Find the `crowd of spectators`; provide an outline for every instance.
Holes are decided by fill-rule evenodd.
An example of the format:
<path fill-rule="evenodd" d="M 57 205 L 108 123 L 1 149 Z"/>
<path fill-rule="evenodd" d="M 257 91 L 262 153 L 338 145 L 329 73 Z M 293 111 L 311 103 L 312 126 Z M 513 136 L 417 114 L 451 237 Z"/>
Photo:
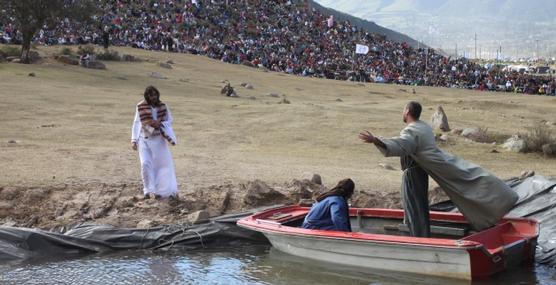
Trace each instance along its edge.
<path fill-rule="evenodd" d="M 42 29 L 36 36 L 36 42 L 47 45 L 92 43 L 106 45 L 108 37 L 111 44 L 151 50 L 200 54 L 229 63 L 240 64 L 303 76 L 321 77 L 330 79 L 476 89 L 538 94 L 556 94 L 556 83 L 552 76 L 540 76 L 503 70 L 495 66 L 480 65 L 462 58 L 458 59 L 447 58 L 431 49 L 416 49 L 407 44 L 391 41 L 380 35 L 367 32 L 345 21 L 335 21 L 333 16 L 323 14 L 302 0 L 276 0 L 272 1 L 250 0 L 149 0 L 142 1 L 124 0 L 97 0 L 103 14 L 93 16 L 95 25 L 84 25 L 67 20 L 60 22 L 55 29 Z M 18 42 L 17 28 L 9 18 L 0 17 L 0 42 Z M 369 46 L 369 53 L 363 56 L 354 53 L 356 43 Z"/>

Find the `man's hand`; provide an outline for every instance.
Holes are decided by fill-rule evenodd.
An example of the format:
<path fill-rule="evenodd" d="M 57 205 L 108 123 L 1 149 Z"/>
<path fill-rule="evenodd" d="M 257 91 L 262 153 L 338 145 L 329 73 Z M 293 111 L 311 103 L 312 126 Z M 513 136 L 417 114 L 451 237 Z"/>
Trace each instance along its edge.
<path fill-rule="evenodd" d="M 132 150 L 136 151 L 137 149 L 137 142 L 132 142 L 132 147 L 131 145 L 132 149 Z"/>
<path fill-rule="evenodd" d="M 373 134 L 368 131 L 364 131 L 359 134 L 359 137 L 363 142 L 368 143 L 375 143 L 376 139 Z"/>

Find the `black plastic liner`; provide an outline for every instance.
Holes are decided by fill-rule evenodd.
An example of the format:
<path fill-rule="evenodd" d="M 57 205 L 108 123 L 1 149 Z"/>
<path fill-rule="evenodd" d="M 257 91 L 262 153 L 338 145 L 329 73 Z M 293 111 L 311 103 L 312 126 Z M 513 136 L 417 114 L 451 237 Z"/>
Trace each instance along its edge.
<path fill-rule="evenodd" d="M 236 221 L 244 217 L 266 208 L 258 208 L 247 212 L 222 216 L 212 219 L 207 223 L 196 225 L 168 225 L 155 227 L 147 229 L 123 228 L 116 228 L 111 226 L 88 224 L 80 224 L 69 228 L 59 233 L 27 228 L 9 227 L 0 227 L 0 261 L 19 260 L 26 260 L 39 258 L 88 253 L 99 253 L 117 250 L 134 249 L 141 249 L 164 250 L 178 247 L 185 250 L 230 245 L 241 240 L 256 242 L 267 241 L 262 234 L 244 229 L 236 226 Z M 540 233 L 538 242 L 536 258 L 537 262 L 556 267 L 556 178 L 549 178 L 542 176 L 533 176 L 522 180 L 514 179 L 506 181 L 519 195 L 519 200 L 507 216 L 534 218 L 540 223 Z M 445 201 L 431 206 L 432 210 L 454 210 L 449 201 Z"/>

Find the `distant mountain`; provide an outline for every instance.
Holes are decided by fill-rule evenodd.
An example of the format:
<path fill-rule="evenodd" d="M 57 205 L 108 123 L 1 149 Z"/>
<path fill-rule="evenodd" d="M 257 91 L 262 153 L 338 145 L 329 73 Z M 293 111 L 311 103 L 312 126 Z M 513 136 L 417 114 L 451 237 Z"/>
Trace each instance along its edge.
<path fill-rule="evenodd" d="M 399 0 L 314 0 L 325 6 L 371 21 L 375 22 L 379 25 L 401 32 L 417 40 L 423 41 L 432 47 L 445 49 L 454 53 L 457 45 L 459 54 L 464 52 L 473 58 L 475 51 L 475 32 L 477 35 L 477 52 L 479 57 L 494 57 L 501 47 L 503 56 L 520 57 L 526 57 L 539 55 L 543 57 L 556 56 L 556 34 L 553 30 L 556 25 L 556 0 Z"/>
<path fill-rule="evenodd" d="M 416 47 L 420 44 L 416 40 L 406 35 L 392 30 L 378 25 L 376 23 L 353 16 L 349 14 L 335 10 L 330 8 L 324 7 L 312 0 L 309 0 L 310 5 L 316 9 L 326 14 L 333 15 L 336 20 L 344 21 L 349 20 L 353 24 L 358 27 L 362 28 L 372 33 L 380 34 L 386 36 L 387 39 L 397 42 L 404 42 L 408 43 L 411 47 Z"/>

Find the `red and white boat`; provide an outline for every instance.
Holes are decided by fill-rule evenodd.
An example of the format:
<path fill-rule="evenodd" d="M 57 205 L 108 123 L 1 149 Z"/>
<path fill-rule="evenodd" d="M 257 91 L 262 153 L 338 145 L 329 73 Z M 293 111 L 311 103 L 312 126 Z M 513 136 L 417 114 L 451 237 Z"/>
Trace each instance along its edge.
<path fill-rule="evenodd" d="M 462 215 L 457 213 L 430 212 L 432 238 L 420 238 L 408 236 L 407 228 L 403 224 L 403 210 L 366 208 L 350 208 L 350 218 L 353 232 L 347 232 L 306 229 L 299 227 L 310 208 L 296 205 L 269 209 L 241 219 L 236 223 L 241 227 L 263 233 L 275 248 L 292 255 L 351 266 L 438 276 L 462 279 L 475 279 L 488 276 L 524 262 L 534 262 L 535 249 L 539 230 L 537 221 L 529 219 L 505 218 L 495 226 L 479 232 L 473 232 Z"/>

